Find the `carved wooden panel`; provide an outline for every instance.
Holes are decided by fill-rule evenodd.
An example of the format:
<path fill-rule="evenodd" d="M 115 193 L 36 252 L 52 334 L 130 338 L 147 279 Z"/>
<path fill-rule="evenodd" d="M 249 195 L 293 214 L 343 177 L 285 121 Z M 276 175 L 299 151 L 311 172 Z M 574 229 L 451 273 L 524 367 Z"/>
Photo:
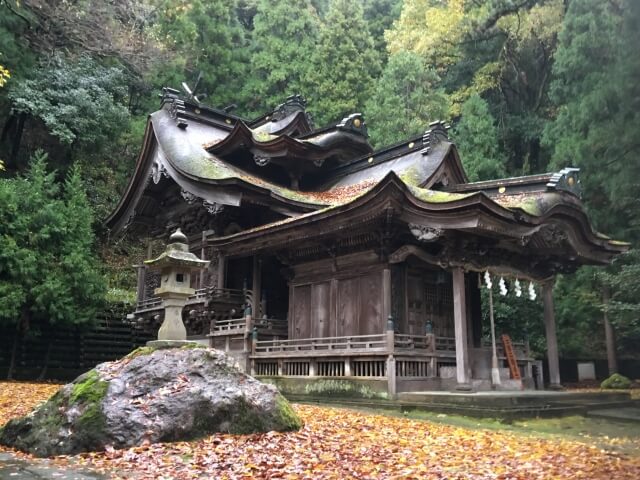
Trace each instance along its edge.
<path fill-rule="evenodd" d="M 330 282 L 324 282 L 322 283 L 314 284 L 311 289 L 311 336 L 315 338 L 329 336 L 330 324 Z"/>
<path fill-rule="evenodd" d="M 359 277 L 360 314 L 358 322 L 359 324 L 359 334 L 363 335 L 376 334 L 380 334 L 384 332 L 383 321 L 383 305 L 384 301 L 383 297 L 382 276 L 382 272 L 378 271 Z"/>

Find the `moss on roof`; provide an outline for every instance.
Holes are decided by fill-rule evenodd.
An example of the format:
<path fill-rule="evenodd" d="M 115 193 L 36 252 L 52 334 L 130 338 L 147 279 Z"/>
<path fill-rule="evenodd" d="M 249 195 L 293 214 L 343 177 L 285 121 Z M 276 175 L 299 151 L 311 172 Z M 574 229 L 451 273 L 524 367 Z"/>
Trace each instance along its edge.
<path fill-rule="evenodd" d="M 509 209 L 517 209 L 533 216 L 540 216 L 546 211 L 545 204 L 543 200 L 543 194 L 539 192 L 529 194 L 525 193 L 512 195 L 499 195 L 492 198 L 497 204 Z"/>
<path fill-rule="evenodd" d="M 455 193 L 438 191 L 416 187 L 411 185 L 408 185 L 411 192 L 417 199 L 430 203 L 445 203 L 463 199 L 473 194 L 471 193 Z"/>

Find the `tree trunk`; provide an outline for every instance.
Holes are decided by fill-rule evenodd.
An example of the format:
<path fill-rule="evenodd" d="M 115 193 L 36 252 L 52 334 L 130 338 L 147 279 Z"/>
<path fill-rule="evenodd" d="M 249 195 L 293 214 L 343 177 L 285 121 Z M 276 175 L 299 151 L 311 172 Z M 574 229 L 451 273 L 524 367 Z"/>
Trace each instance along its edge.
<path fill-rule="evenodd" d="M 12 351 L 12 354 L 8 371 L 7 375 L 7 379 L 12 380 L 16 362 L 17 352 L 19 344 L 19 340 L 29 328 L 29 314 L 28 307 L 22 306 L 20 318 L 16 325 L 16 329 Z"/>
<path fill-rule="evenodd" d="M 608 369 L 609 375 L 617 373 L 618 369 L 617 364 L 615 340 L 614 330 L 608 317 L 608 306 L 610 294 L 607 285 L 603 289 L 603 304 L 604 308 L 603 313 L 603 317 L 605 333 L 606 351 L 607 351 Z"/>
<path fill-rule="evenodd" d="M 42 369 L 37 379 L 39 381 L 45 380 L 46 375 L 47 373 L 50 360 L 51 353 L 52 347 L 52 342 L 50 338 L 47 344 L 47 348 Z"/>
<path fill-rule="evenodd" d="M 12 142 L 12 146 L 10 155 L 8 160 L 8 164 L 17 169 L 18 165 L 17 162 L 26 119 L 26 113 L 19 113 L 17 117 L 17 122 Z"/>
<path fill-rule="evenodd" d="M 17 352 L 19 342 L 20 332 L 20 324 L 18 323 L 17 327 L 15 332 L 13 345 L 12 350 L 11 358 L 7 375 L 7 380 L 13 380 L 13 374 L 15 367 Z"/>

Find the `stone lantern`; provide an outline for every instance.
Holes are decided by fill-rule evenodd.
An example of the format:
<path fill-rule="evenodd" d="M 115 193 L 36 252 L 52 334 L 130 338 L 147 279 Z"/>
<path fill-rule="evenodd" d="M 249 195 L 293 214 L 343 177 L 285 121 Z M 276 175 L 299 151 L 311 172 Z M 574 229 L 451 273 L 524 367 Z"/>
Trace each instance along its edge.
<path fill-rule="evenodd" d="M 187 238 L 178 228 L 170 237 L 165 251 L 156 258 L 143 262 L 153 271 L 159 271 L 161 275 L 160 286 L 154 290 L 155 295 L 162 299 L 165 313 L 163 322 L 158 333 L 158 341 L 163 343 L 172 342 L 186 342 L 186 329 L 182 320 L 182 311 L 188 298 L 196 292 L 190 286 L 191 273 L 206 268 L 210 262 L 200 259 L 189 251 Z"/>

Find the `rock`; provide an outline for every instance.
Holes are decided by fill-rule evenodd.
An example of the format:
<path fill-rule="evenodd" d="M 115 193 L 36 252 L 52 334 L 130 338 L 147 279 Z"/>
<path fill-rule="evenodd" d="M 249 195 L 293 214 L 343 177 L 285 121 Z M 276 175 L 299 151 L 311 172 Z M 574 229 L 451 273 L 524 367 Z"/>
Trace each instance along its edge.
<path fill-rule="evenodd" d="M 243 373 L 234 362 L 221 351 L 202 347 L 185 346 L 181 348 L 154 349 L 144 346 L 118 361 L 103 363 L 61 388 L 54 396 L 26 417 L 12 420 L 0 430 L 0 444 L 19 449 L 40 457 L 103 450 L 107 448 L 123 448 L 156 442 L 189 440 L 217 432 L 246 433 L 295 430 L 301 427 L 301 421 L 274 386 L 265 384 Z"/>

